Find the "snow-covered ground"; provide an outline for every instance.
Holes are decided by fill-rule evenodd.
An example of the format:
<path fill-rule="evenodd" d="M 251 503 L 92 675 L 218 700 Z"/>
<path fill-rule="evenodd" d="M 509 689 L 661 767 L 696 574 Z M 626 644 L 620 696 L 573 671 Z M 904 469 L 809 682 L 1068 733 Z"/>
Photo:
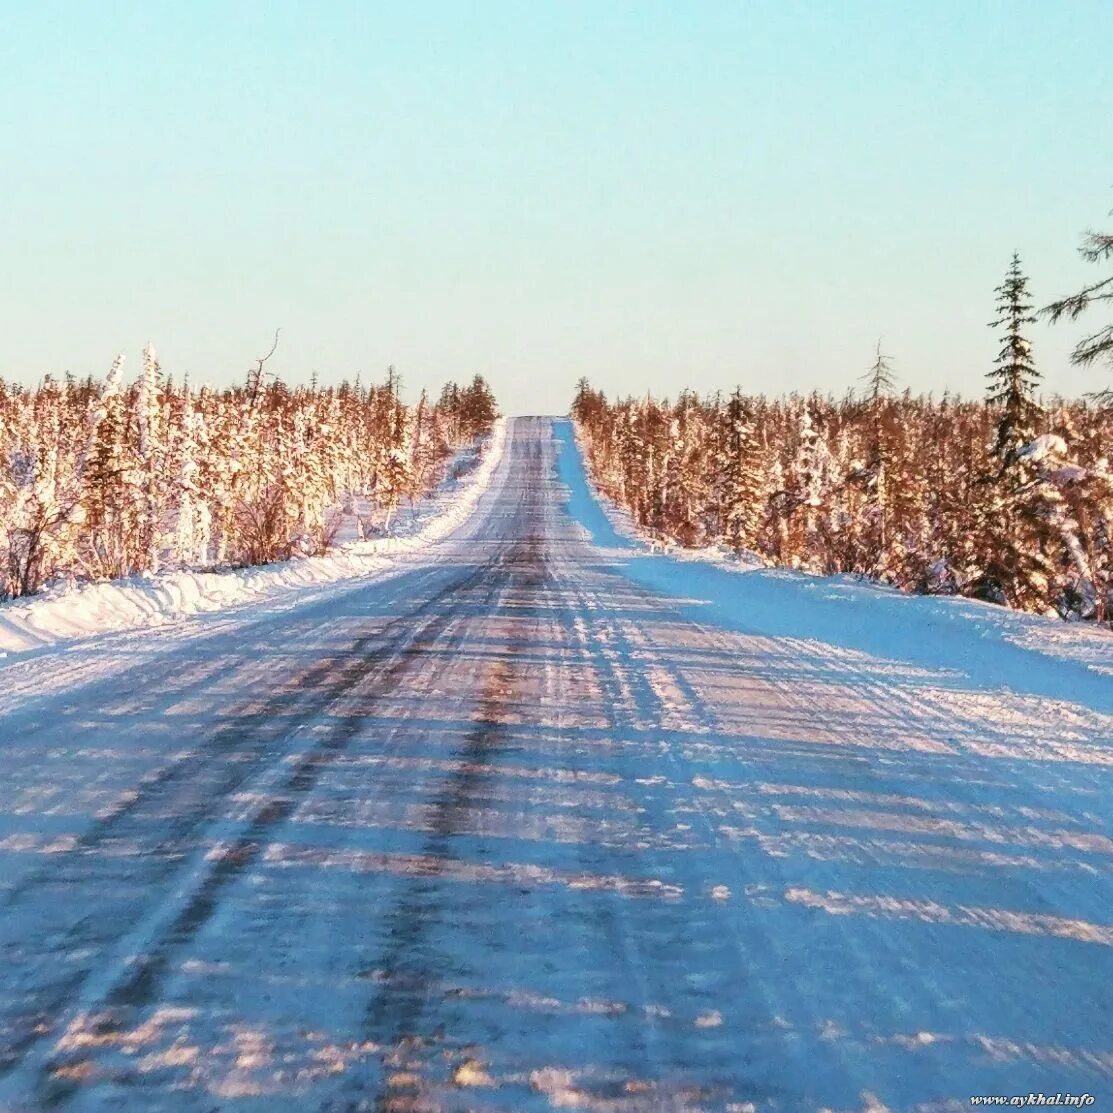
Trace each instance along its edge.
<path fill-rule="evenodd" d="M 209 571 L 176 570 L 155 575 L 99 583 L 57 585 L 30 599 L 0 604 L 0 656 L 24 652 L 91 635 L 141 626 L 154 626 L 196 615 L 269 599 L 281 594 L 359 578 L 380 577 L 400 570 L 400 557 L 420 554 L 450 535 L 474 510 L 501 458 L 505 437 L 505 421 L 500 419 L 475 466 L 458 478 L 447 479 L 430 496 L 400 510 L 387 536 L 369 540 L 355 540 L 350 529 L 338 536 L 335 550 L 323 556 L 302 558 L 239 570 Z"/>
<path fill-rule="evenodd" d="M 1078 700 L 1105 712 L 1113 712 L 1113 633 L 1107 628 L 1021 613 L 986 603 L 953 597 L 913 595 L 848 576 L 824 577 L 744 562 L 721 550 L 684 550 L 674 546 L 664 556 L 638 534 L 628 514 L 585 485 L 582 455 L 570 422 L 556 422 L 562 480 L 569 484 L 576 516 L 597 543 L 614 551 L 626 573 L 641 583 L 674 596 L 690 598 L 689 613 L 697 619 L 705 608 L 713 608 L 715 621 L 753 632 L 809 639 L 932 668 L 956 669 L 983 688 L 1007 687 L 1035 695 Z"/>
<path fill-rule="evenodd" d="M 583 476 L 567 424 L 522 419 L 509 426 L 506 454 L 468 521 L 393 577 L 296 592 L 160 629 L 128 630 L 8 661 L 0 680 L 0 1109 L 313 1111 L 655 1113 L 961 1111 L 973 1095 L 1090 1093 L 1099 1109 L 1113 1100 L 1113 710 L 1102 665 L 1018 632 L 1061 628 L 950 600 L 915 599 L 855 584 L 762 571 L 744 574 L 652 553 L 614 532 Z"/>

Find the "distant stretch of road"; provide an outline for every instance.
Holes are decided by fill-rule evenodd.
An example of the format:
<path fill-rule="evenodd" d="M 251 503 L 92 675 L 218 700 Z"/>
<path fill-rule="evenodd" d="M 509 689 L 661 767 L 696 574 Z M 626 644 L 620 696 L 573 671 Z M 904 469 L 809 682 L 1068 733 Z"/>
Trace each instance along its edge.
<path fill-rule="evenodd" d="M 990 725 L 980 696 L 952 678 L 815 639 L 761 636 L 718 623 L 713 602 L 699 609 L 641 586 L 626 573 L 630 556 L 598 546 L 569 513 L 552 421 L 516 419 L 492 489 L 455 537 L 390 580 L 331 589 L 197 623 L 188 636 L 154 630 L 0 669 L 0 1108 L 100 1110 L 669 1111 L 965 1109 L 971 1095 L 1071 1092 L 1113 1101 L 1113 918 L 1108 750 L 1049 748 L 1037 713 Z"/>

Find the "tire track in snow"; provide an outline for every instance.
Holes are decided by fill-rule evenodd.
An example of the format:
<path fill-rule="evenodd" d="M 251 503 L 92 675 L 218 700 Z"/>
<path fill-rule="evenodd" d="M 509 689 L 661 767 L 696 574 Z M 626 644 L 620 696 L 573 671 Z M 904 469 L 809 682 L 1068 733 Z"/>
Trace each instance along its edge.
<path fill-rule="evenodd" d="M 428 807 L 426 820 L 430 833 L 420 852 L 430 867 L 406 885 L 398 905 L 387 914 L 392 922 L 390 947 L 380 959 L 377 968 L 368 975 L 379 989 L 368 1005 L 363 1024 L 365 1034 L 385 1049 L 383 1060 L 384 1085 L 375 1101 L 374 1110 L 389 1113 L 410 1106 L 410 1088 L 424 1080 L 421 1073 L 414 1074 L 409 1058 L 421 1055 L 426 1045 L 434 1040 L 432 1024 L 427 1033 L 421 1024 L 429 1002 L 429 987 L 445 973 L 431 968 L 427 946 L 422 946 L 431 926 L 439 920 L 437 881 L 454 857 L 453 844 L 482 784 L 492 776 L 505 730 L 501 707 L 514 682 L 513 655 L 522 643 L 511 638 L 504 647 L 505 660 L 489 663 L 474 727 L 465 737 L 456 758 L 458 766 L 443 782 Z M 508 558 L 507 563 L 512 569 L 516 558 Z M 402 1095 L 397 1081 L 403 1075 Z M 500 586 L 500 593 L 505 594 L 506 584 Z"/>
<path fill-rule="evenodd" d="M 0 1075 L 18 1068 L 29 1050 L 86 1014 L 104 1013 L 105 1031 L 119 1024 L 111 1015 L 114 1010 L 139 1008 L 153 999 L 173 953 L 184 946 L 214 912 L 221 894 L 231 881 L 259 857 L 270 831 L 290 817 L 328 763 L 359 733 L 361 715 L 341 719 L 324 739 L 298 755 L 276 745 L 297 733 L 295 724 L 285 724 L 278 740 L 266 736 L 251 749 L 250 729 L 237 724 L 219 734 L 204 748 L 205 762 L 179 761 L 127 806 L 95 828 L 67 858 L 87 877 L 93 851 L 105 849 L 127 824 L 153 825 L 160 834 L 158 846 L 141 860 L 149 874 L 146 885 L 157 900 L 168 886 L 167 875 L 188 869 L 194 860 L 187 852 L 193 844 L 204 846 L 206 829 L 233 827 L 222 848 L 208 855 L 180 894 L 171 889 L 169 905 L 155 904 L 125 941 L 137 936 L 141 957 L 131 962 L 127 945 L 118 959 L 102 968 L 104 949 L 118 942 L 118 922 L 83 918 L 66 931 L 54 948 L 61 954 L 88 951 L 90 962 L 64 974 L 49 987 L 33 987 L 31 1012 L 16 1022 L 23 1034 L 5 1039 Z M 452 624 L 461 625 L 460 606 L 451 603 L 471 591 L 481 589 L 502 557 L 497 554 L 374 634 L 356 641 L 347 655 L 350 662 L 337 673 L 334 661 L 327 661 L 299 680 L 294 699 L 298 723 L 310 724 L 366 683 L 373 685 L 365 697 L 372 700 L 390 690 Z M 293 758 L 292 769 L 249 815 L 232 825 L 222 815 L 223 804 L 232 794 L 247 791 L 252 778 L 282 769 Z M 189 807 L 179 814 L 161 790 L 198 777 L 209 764 L 231 754 L 237 757 L 223 772 L 216 791 L 191 794 Z M 55 1103 L 72 1087 L 57 1087 L 50 1079 L 52 1064 L 46 1061 L 37 1088 L 45 1100 Z M 289 710 L 290 697 L 285 692 L 269 700 L 256 722 L 264 726 L 281 710 Z M 9 909 L 37 888 L 29 884 L 9 899 Z M 490 606 L 489 592 L 475 604 L 481 610 Z"/>
<path fill-rule="evenodd" d="M 715 712 L 666 656 L 657 651 L 630 619 L 608 616 L 604 606 L 596 620 L 602 653 L 614 670 L 626 673 L 637 704 L 632 717 L 635 732 L 648 730 L 659 741 L 657 767 L 666 771 L 659 785 L 641 778 L 645 803 L 655 803 L 656 815 L 646 822 L 658 833 L 676 824 L 676 814 L 694 820 L 696 841 L 671 850 L 649 851 L 650 861 L 663 854 L 663 868 L 670 871 L 669 858 L 681 854 L 683 874 L 690 879 L 684 903 L 684 926 L 671 945 L 692 954 L 692 965 L 716 972 L 716 979 L 701 989 L 706 1026 L 673 1031 L 660 1056 L 678 1073 L 694 1073 L 712 1083 L 717 1076 L 733 1095 L 744 1093 L 769 1103 L 780 1100 L 779 1083 L 761 1078 L 766 1060 L 796 1062 L 789 1074 L 805 1078 L 817 1065 L 798 1058 L 792 1035 L 779 1027 L 778 1017 L 808 1015 L 809 1005 L 789 980 L 771 980 L 767 973 L 792 967 L 792 957 L 747 909 L 745 893 L 765 886 L 734 882 L 734 892 L 722 885 L 723 875 L 706 870 L 705 855 L 713 849 L 720 864 L 728 854 L 739 863 L 697 793 L 690 795 L 690 764 L 678 751 L 694 736 L 701 737 L 715 729 Z M 670 610 L 668 603 L 628 584 L 601 594 L 614 599 L 622 590 L 647 616 L 684 626 L 689 623 Z M 666 973 L 680 956 L 663 954 L 652 935 L 641 932 L 636 921 L 630 928 L 644 967 Z M 738 1062 L 753 1063 L 749 1086 L 739 1086 Z M 711 1039 L 722 1025 L 731 1037 L 718 1042 Z M 666 984 L 660 997 L 667 1001 L 672 997 Z M 741 1009 L 749 1023 L 738 1025 Z"/>

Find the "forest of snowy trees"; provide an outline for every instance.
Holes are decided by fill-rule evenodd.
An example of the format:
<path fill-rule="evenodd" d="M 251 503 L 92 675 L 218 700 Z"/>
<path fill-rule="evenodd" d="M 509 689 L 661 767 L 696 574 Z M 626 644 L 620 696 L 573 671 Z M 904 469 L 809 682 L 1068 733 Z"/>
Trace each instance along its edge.
<path fill-rule="evenodd" d="M 435 401 L 422 394 L 416 405 L 403 403 L 393 370 L 382 385 L 290 387 L 264 373 L 264 356 L 244 386 L 218 391 L 174 383 L 163 375 L 153 349 L 147 347 L 138 380 L 126 385 L 119 357 L 102 381 L 47 378 L 34 390 L 0 380 L 0 599 L 29 595 L 56 578 L 105 579 L 175 567 L 243 566 L 326 551 L 346 515 L 360 532 L 389 529 L 398 509 L 436 486 L 456 450 L 490 433 L 497 412 L 493 395 L 481 375 L 464 387 L 449 382 Z"/>
<path fill-rule="evenodd" d="M 1113 415 L 1108 393 L 1086 401 L 1036 400 L 1039 377 L 1024 330 L 1035 320 L 1026 279 L 1015 256 L 998 293 L 994 326 L 1001 340 L 983 401 L 897 393 L 890 362 L 879 347 L 863 386 L 840 399 L 815 395 L 772 398 L 742 394 L 703 396 L 685 391 L 673 402 L 646 397 L 613 402 L 581 380 L 572 409 L 593 481 L 649 535 L 688 547 L 723 545 L 768 563 L 827 574 L 851 572 L 914 591 L 959 593 L 1035 612 L 1107 620 L 1113 615 L 1113 475 L 1109 460 Z M 1096 301 L 1113 299 L 1113 278 L 1047 308 L 1051 317 L 1076 316 Z M 1088 364 L 1113 352 L 1113 327 L 1080 341 L 1074 359 Z M 1087 260 L 1098 262 L 1113 256 L 1113 237 L 1090 235 L 1082 249 Z"/>

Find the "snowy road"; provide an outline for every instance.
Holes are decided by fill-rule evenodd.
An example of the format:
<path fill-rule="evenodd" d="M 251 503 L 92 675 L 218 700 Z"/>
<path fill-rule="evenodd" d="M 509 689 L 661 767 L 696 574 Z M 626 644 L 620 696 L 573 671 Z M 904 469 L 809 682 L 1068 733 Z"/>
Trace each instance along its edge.
<path fill-rule="evenodd" d="M 161 631 L 109 637 L 0 670 L 0 1107 L 14 1109 L 641 1111 L 969 1108 L 969 1095 L 1072 1092 L 1113 1100 L 1112 718 L 1103 707 L 982 685 L 977 678 L 824 640 L 748 631 L 704 603 L 643 587 L 630 554 L 594 546 L 570 514 L 550 422 L 514 422 L 503 467 L 472 521 L 431 558 L 387 582 L 334 588 Z"/>

